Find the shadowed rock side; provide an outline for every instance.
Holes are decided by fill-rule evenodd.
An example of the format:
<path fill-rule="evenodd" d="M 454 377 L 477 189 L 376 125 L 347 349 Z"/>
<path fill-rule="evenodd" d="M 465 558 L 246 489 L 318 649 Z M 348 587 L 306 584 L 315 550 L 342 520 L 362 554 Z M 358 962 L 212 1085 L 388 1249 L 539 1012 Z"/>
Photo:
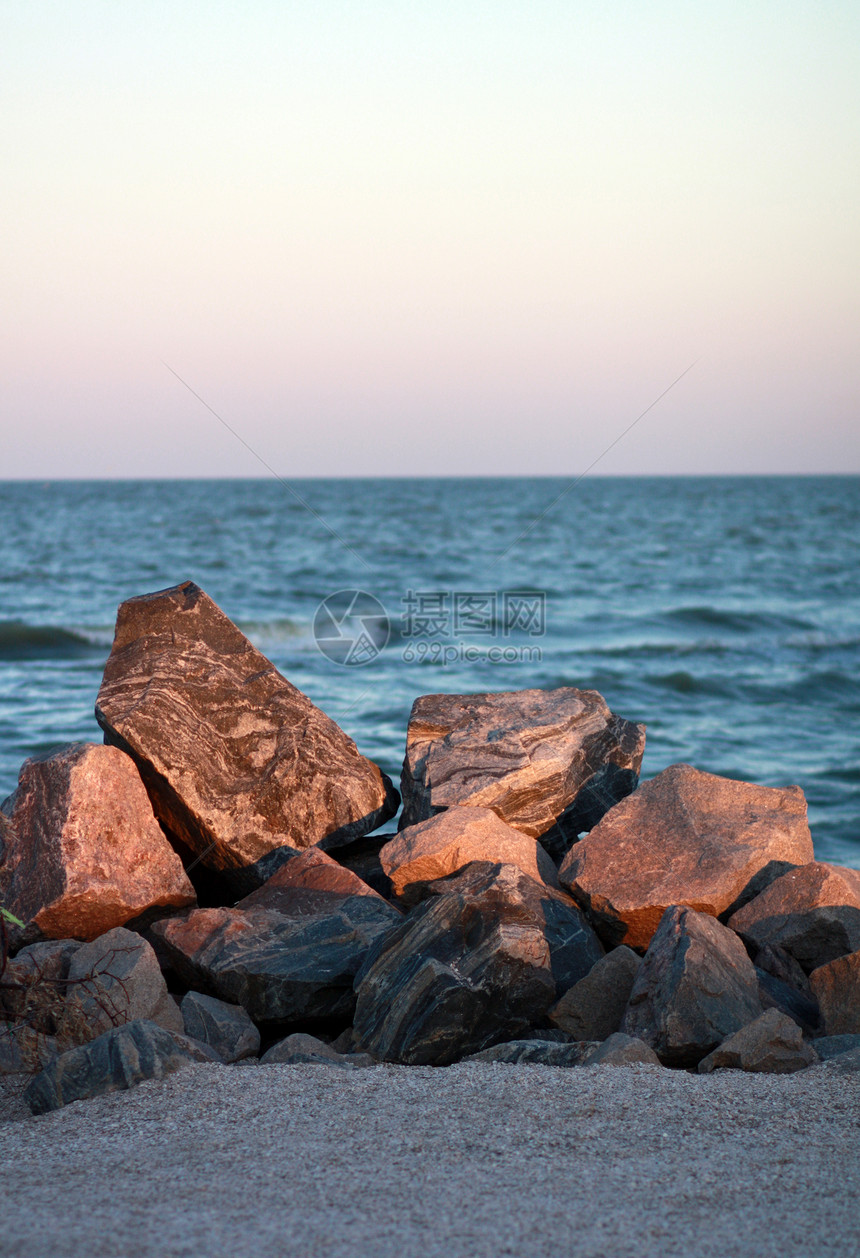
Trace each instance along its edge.
<path fill-rule="evenodd" d="M 476 807 L 453 807 L 425 821 L 401 830 L 380 852 L 380 860 L 396 894 L 408 902 L 416 902 L 422 897 L 424 885 L 428 882 L 451 875 L 474 861 L 514 865 L 533 878 L 552 886 L 558 886 L 556 868 L 551 858 L 536 840 L 509 826 L 491 809 Z"/>
<path fill-rule="evenodd" d="M 241 1004 L 255 1021 L 273 1023 L 349 1021 L 354 1008 L 353 979 L 370 947 L 403 919 L 399 912 L 358 878 L 316 849 L 292 857 L 265 886 L 231 908 L 203 909 L 153 925 L 152 932 L 161 941 L 175 970 L 191 985 L 232 1003 Z"/>
<path fill-rule="evenodd" d="M 637 975 L 642 963 L 641 958 L 626 946 L 620 946 L 597 961 L 591 971 L 562 996 L 549 1012 L 549 1020 L 557 1027 L 578 1040 L 604 1040 L 618 1031 Z"/>
<path fill-rule="evenodd" d="M 777 947 L 792 957 L 807 974 L 841 955 L 860 949 L 860 871 L 821 862 L 812 862 L 784 874 L 753 900 L 729 918 L 728 925 L 739 934 L 751 948 Z"/>
<path fill-rule="evenodd" d="M 430 885 L 436 896 L 418 908 L 371 953 L 356 978 L 355 1045 L 378 1058 L 406 1064 L 446 1064 L 498 1042 L 518 1037 L 543 1019 L 557 997 L 590 970 L 603 953 L 598 940 L 569 897 L 530 878 L 516 867 L 475 863 L 457 876 Z"/>
<path fill-rule="evenodd" d="M 25 923 L 24 938 L 76 938 L 88 941 L 155 908 L 176 909 L 195 903 L 194 889 L 156 819 L 145 788 L 133 761 L 117 748 L 79 742 L 42 759 L 28 759 L 22 767 L 16 792 L 2 805 L 10 820 L 4 829 L 3 905 Z"/>
<path fill-rule="evenodd" d="M 683 904 L 717 917 L 732 910 L 790 868 L 812 860 L 812 845 L 803 793 L 798 787 L 775 789 L 723 778 L 680 764 L 669 767 L 613 808 L 583 840 L 570 850 L 559 871 L 559 880 L 589 912 L 604 940 L 613 945 L 623 942 L 630 948 L 646 949 L 668 905 Z"/>
<path fill-rule="evenodd" d="M 680 906 L 670 906 L 663 916 L 635 980 L 620 1030 L 648 1042 L 666 1066 L 694 1066 L 725 1039 L 762 1013 L 755 970 L 738 936 L 711 916 Z"/>
<path fill-rule="evenodd" d="M 860 1033 L 860 951 L 837 958 L 814 970 L 810 976 L 811 989 L 819 1004 L 826 1036 L 848 1035 Z"/>
<path fill-rule="evenodd" d="M 137 762 L 160 820 L 208 865 L 229 875 L 240 892 L 259 885 L 278 863 L 271 858 L 278 849 L 338 845 L 370 832 L 396 813 L 397 793 L 376 765 L 360 755 L 353 741 L 265 658 L 202 590 L 188 582 L 174 588 L 128 600 L 119 609 L 114 643 L 96 704 L 96 716 L 107 741 L 126 749 Z"/>
<path fill-rule="evenodd" d="M 401 828 L 420 822 L 445 809 L 459 805 L 492 808 L 507 824 L 540 841 L 552 854 L 560 857 L 580 833 L 594 825 L 602 814 L 636 787 L 645 741 L 645 728 L 613 715 L 598 692 L 562 688 L 472 695 L 430 695 L 419 698 L 413 706 L 408 727 L 406 756 L 401 780 L 404 804 Z"/>

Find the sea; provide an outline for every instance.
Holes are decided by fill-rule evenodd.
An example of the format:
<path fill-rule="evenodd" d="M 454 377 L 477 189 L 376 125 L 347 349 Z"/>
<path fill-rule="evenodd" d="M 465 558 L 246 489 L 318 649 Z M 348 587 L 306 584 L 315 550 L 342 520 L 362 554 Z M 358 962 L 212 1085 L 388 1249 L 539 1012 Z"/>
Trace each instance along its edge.
<path fill-rule="evenodd" d="M 191 579 L 204 589 L 268 657 L 397 782 L 411 704 L 422 694 L 487 692 L 568 686 L 599 690 L 615 713 L 648 726 L 643 780 L 680 761 L 727 777 L 776 786 L 799 784 L 806 794 L 816 858 L 860 868 L 860 477 L 818 477 L 398 479 L 53 481 L 0 483 L 0 800 L 14 789 L 22 760 L 75 740 L 102 740 L 92 712 L 121 601 Z"/>

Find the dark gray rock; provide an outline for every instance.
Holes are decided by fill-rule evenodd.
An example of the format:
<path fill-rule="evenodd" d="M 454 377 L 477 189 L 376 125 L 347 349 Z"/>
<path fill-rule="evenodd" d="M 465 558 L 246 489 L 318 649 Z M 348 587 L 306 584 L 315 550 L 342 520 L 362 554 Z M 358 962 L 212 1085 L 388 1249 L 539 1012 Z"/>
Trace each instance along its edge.
<path fill-rule="evenodd" d="M 802 1031 L 791 1018 L 772 1007 L 723 1041 L 719 1046 L 700 1061 L 698 1067 L 699 1073 L 709 1073 L 715 1070 L 727 1068 L 759 1073 L 791 1073 L 804 1069 L 818 1061 L 817 1053 L 803 1040 Z"/>
<path fill-rule="evenodd" d="M 198 1041 L 207 1044 L 226 1064 L 259 1054 L 261 1040 L 260 1033 L 243 1008 L 197 992 L 189 991 L 183 998 L 180 1007 L 186 1034 Z"/>
<path fill-rule="evenodd" d="M 260 885 L 291 849 L 343 844 L 377 828 L 397 812 L 398 794 L 376 765 L 360 755 L 353 741 L 265 658 L 202 590 L 189 581 L 177 587 L 131 599 L 119 607 L 114 643 L 97 700 L 96 715 L 108 741 L 128 752 L 136 761 L 161 823 L 241 893 Z"/>
<path fill-rule="evenodd" d="M 814 1046 L 816 1052 L 821 1061 L 826 1061 L 846 1053 L 860 1050 L 860 1034 L 842 1034 L 844 1035 L 823 1036 L 816 1039 Z"/>
<path fill-rule="evenodd" d="M 15 957 L 8 960 L 0 982 L 0 1014 L 46 1035 L 54 1035 L 63 1010 L 70 962 L 73 955 L 82 945 L 76 940 L 51 940 L 36 943 L 22 948 Z"/>
<path fill-rule="evenodd" d="M 757 968 L 808 996 L 811 991 L 806 973 L 794 957 L 779 945 L 767 945 L 755 954 L 754 963 Z"/>
<path fill-rule="evenodd" d="M 562 996 L 549 1013 L 549 1019 L 558 1027 L 576 1040 L 591 1040 L 602 1041 L 618 1031 L 642 960 L 631 949 L 621 946 L 608 953 L 596 963 L 590 972 Z"/>
<path fill-rule="evenodd" d="M 811 1036 L 817 1034 L 820 1028 L 820 1012 L 817 1002 L 810 992 L 803 992 L 756 966 L 759 996 L 763 1009 L 775 1009 L 791 1018 L 805 1034 Z"/>
<path fill-rule="evenodd" d="M 637 1064 L 645 1064 L 659 1067 L 662 1063 L 651 1047 L 640 1039 L 617 1031 L 610 1036 L 590 1054 L 584 1064 L 589 1067 L 599 1065 L 622 1066 Z"/>
<path fill-rule="evenodd" d="M 827 1059 L 823 1064 L 824 1069 L 837 1073 L 853 1073 L 860 1072 L 860 1046 Z"/>
<path fill-rule="evenodd" d="M 356 979 L 355 1043 L 378 1058 L 408 1064 L 446 1064 L 505 1039 L 514 1039 L 542 1021 L 559 994 L 585 975 L 602 954 L 600 944 L 570 898 L 510 866 L 477 863 L 451 878 L 427 885 L 432 897 L 420 906 L 369 955 Z"/>
<path fill-rule="evenodd" d="M 560 857 L 582 832 L 591 828 L 602 815 L 636 786 L 645 742 L 645 729 L 612 713 L 599 693 L 566 687 L 553 690 L 531 690 L 470 695 L 428 695 L 415 700 L 410 717 L 402 779 L 404 807 L 400 827 L 411 826 L 455 805 L 490 808 L 510 826 L 540 841 L 553 856 Z"/>
<path fill-rule="evenodd" d="M 353 980 L 369 949 L 403 919 L 401 913 L 350 872 L 317 849 L 293 856 L 265 885 L 232 908 L 202 909 L 154 924 L 152 934 L 159 939 L 175 970 L 191 986 L 243 1007 L 255 1022 L 297 1024 L 324 1020 L 350 1022 L 355 1005 Z"/>
<path fill-rule="evenodd" d="M 391 882 L 381 865 L 380 854 L 383 847 L 396 836 L 395 832 L 368 835 L 354 841 L 347 845 L 331 849 L 330 854 L 339 864 L 353 872 L 375 891 L 386 899 L 390 899 L 393 894 Z"/>
<path fill-rule="evenodd" d="M 740 935 L 753 952 L 769 946 L 778 946 L 793 956 L 807 974 L 834 959 L 860 949 L 860 871 L 814 861 L 782 875 L 753 900 L 730 917 L 727 924 Z"/>
<path fill-rule="evenodd" d="M 812 971 L 810 975 L 810 986 L 820 1008 L 824 1034 L 828 1036 L 860 1033 L 860 950 L 840 957 Z"/>
<path fill-rule="evenodd" d="M 340 1053 L 330 1045 L 309 1034 L 295 1032 L 270 1048 L 261 1059 L 261 1065 L 280 1064 L 313 1064 L 334 1066 L 344 1068 L 366 1068 L 377 1064 L 373 1057 L 364 1053 Z"/>
<path fill-rule="evenodd" d="M 636 979 L 622 1023 L 622 1031 L 642 1039 L 652 1047 L 665 1065 L 692 1067 L 729 1036 L 761 1014 L 756 972 L 738 936 L 711 916 L 683 906 L 668 907 L 654 935 Z"/>
<path fill-rule="evenodd" d="M 34 1114 L 43 1114 L 75 1101 L 127 1089 L 147 1079 L 158 1079 L 197 1062 L 213 1060 L 211 1055 L 185 1038 L 174 1035 L 150 1021 L 138 1020 L 110 1030 L 88 1043 L 62 1053 L 51 1061 L 31 1082 L 24 1093 L 24 1099 Z"/>
<path fill-rule="evenodd" d="M 56 1039 L 25 1024 L 7 1023 L 0 1021 L 0 1075 L 11 1074 L 30 1074 L 43 1068 L 57 1055 L 58 1049 Z"/>
<path fill-rule="evenodd" d="M 511 1064 L 527 1063 L 569 1068 L 583 1065 L 588 1057 L 599 1046 L 597 1041 L 571 1042 L 564 1043 L 552 1040 L 532 1039 L 522 1039 L 498 1044 L 468 1056 L 465 1060 L 472 1062 L 495 1062 Z"/>
<path fill-rule="evenodd" d="M 167 1030 L 181 1033 L 185 1030 L 179 1009 L 169 993 L 153 949 L 142 937 L 123 927 L 117 927 L 75 951 L 69 963 L 66 994 L 57 1034 L 61 1047 L 68 1048 L 95 1039 L 110 1028 L 132 1021 L 145 1020 L 156 1022 Z"/>

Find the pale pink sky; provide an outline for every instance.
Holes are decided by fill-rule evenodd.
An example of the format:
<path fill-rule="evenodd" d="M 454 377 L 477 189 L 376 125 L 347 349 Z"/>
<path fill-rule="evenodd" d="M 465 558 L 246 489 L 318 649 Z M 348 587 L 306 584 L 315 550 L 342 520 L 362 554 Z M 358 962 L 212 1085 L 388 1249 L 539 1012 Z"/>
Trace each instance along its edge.
<path fill-rule="evenodd" d="M 165 368 L 166 361 L 282 475 L 579 473 L 694 359 L 698 364 L 603 462 L 601 472 L 860 472 L 860 219 L 860 8 L 854 3 L 596 3 L 448 0 L 180 5 L 7 0 L 0 12 L 0 175 L 3 203 L 2 476 L 263 475 L 260 465 Z"/>

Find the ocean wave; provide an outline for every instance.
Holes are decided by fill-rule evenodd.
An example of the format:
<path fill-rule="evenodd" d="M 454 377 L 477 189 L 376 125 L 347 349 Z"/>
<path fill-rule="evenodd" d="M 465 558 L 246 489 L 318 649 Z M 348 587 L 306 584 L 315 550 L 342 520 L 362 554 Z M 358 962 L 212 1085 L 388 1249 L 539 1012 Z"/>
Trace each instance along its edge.
<path fill-rule="evenodd" d="M 109 650 L 113 639 L 113 627 L 34 625 L 20 621 L 0 621 L 0 660 L 13 661 L 25 659 L 68 658 L 103 655 Z"/>
<path fill-rule="evenodd" d="M 301 623 L 285 617 L 268 620 L 240 620 L 235 623 L 257 648 L 263 651 L 275 649 L 309 633 L 310 627 L 308 623 Z"/>
<path fill-rule="evenodd" d="M 761 629 L 788 628 L 799 630 L 815 630 L 816 624 L 799 618 L 763 611 L 743 611 L 723 609 L 707 605 L 703 605 L 673 608 L 663 613 L 665 620 L 695 628 L 702 626 L 710 628 L 721 628 L 741 632 L 748 632 Z"/>

